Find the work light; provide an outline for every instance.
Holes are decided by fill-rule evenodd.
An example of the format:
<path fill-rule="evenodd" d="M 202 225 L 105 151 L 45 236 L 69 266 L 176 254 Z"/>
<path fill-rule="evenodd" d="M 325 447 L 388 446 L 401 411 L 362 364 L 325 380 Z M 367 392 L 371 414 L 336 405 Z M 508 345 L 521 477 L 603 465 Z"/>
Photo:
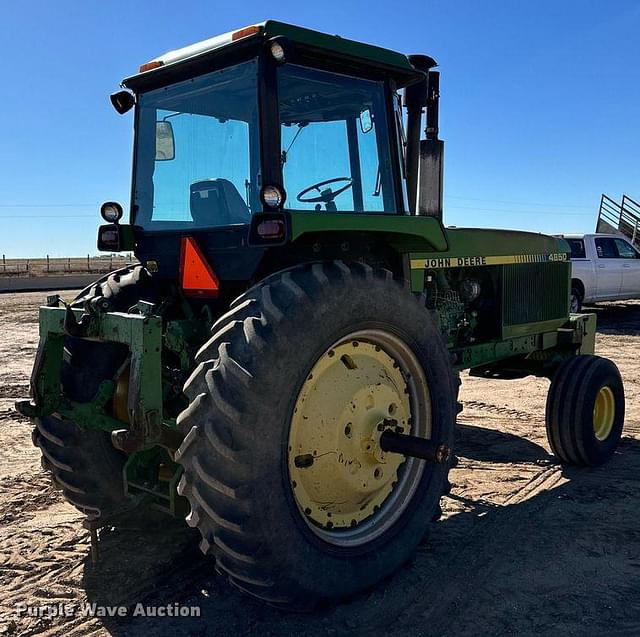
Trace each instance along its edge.
<path fill-rule="evenodd" d="M 270 185 L 263 187 L 260 196 L 263 204 L 267 207 L 273 209 L 281 207 L 284 203 L 286 197 L 283 191 L 276 186 Z"/>
<path fill-rule="evenodd" d="M 276 64 L 281 65 L 291 61 L 292 57 L 293 49 L 292 45 L 289 39 L 285 37 L 278 36 L 269 40 L 267 44 L 270 53 Z"/>
<path fill-rule="evenodd" d="M 281 63 L 285 62 L 285 52 L 282 46 L 279 42 L 275 41 L 270 46 L 271 53 L 276 62 Z"/>
<path fill-rule="evenodd" d="M 121 219 L 123 215 L 123 211 L 122 207 L 119 203 L 115 202 L 104 202 L 101 207 L 100 212 L 103 219 L 109 223 L 117 223 Z"/>

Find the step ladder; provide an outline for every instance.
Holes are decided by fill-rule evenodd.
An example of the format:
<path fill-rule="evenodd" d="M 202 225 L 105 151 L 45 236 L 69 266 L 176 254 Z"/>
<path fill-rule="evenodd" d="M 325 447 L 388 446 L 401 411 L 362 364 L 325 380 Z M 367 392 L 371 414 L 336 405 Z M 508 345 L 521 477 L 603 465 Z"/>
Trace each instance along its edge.
<path fill-rule="evenodd" d="M 596 233 L 618 233 L 623 235 L 629 239 L 636 247 L 640 248 L 640 204 L 626 195 L 623 195 L 620 204 L 603 193 L 601 199 L 596 228 Z"/>

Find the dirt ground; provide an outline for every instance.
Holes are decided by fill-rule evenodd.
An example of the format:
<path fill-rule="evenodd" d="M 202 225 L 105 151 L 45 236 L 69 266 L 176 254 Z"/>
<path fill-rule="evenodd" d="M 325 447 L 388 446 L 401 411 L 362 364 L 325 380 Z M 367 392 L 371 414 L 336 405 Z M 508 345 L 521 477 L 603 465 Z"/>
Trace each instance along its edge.
<path fill-rule="evenodd" d="M 13 400 L 28 393 L 28 377 L 37 343 L 37 308 L 43 293 L 0 295 L 0 554 L 0 635 L 63 634 L 67 636 L 112 634 L 177 635 L 475 635 L 550 634 L 573 635 L 640 635 L 640 302 L 598 306 L 598 352 L 619 364 L 626 386 L 627 414 L 624 438 L 614 459 L 604 467 L 590 470 L 562 469 L 550 454 L 544 431 L 544 405 L 548 383 L 544 380 L 488 381 L 464 377 L 461 396 L 465 408 L 459 419 L 457 449 L 461 463 L 451 474 L 453 491 L 444 501 L 444 517 L 436 523 L 429 543 L 421 547 L 411 564 L 369 594 L 324 612 L 305 615 L 284 614 L 235 593 L 214 573 L 212 561 L 201 558 L 191 531 L 178 525 L 149 530 L 106 530 L 101 533 L 101 561 L 94 567 L 89 558 L 89 536 L 81 525 L 82 517 L 53 490 L 40 466 L 39 453 L 31 444 L 30 425 L 13 410 Z M 75 606 L 88 602 L 100 605 L 166 605 L 199 606 L 201 617 L 183 618 L 152 617 L 98 618 L 80 614 L 70 617 L 16 617 L 16 604 Z"/>

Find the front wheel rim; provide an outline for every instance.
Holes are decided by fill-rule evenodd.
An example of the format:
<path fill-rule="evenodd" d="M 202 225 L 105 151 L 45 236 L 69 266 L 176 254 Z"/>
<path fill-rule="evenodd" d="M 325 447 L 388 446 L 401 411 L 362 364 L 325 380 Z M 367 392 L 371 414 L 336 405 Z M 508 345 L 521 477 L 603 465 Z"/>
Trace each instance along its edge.
<path fill-rule="evenodd" d="M 291 419 L 288 446 L 288 467 L 290 487 L 299 512 L 313 533 L 330 544 L 345 547 L 361 546 L 378 537 L 390 528 L 406 509 L 412 499 L 425 471 L 424 461 L 382 451 L 378 440 L 386 428 L 430 439 L 433 431 L 431 400 L 424 370 L 410 347 L 400 338 L 385 331 L 376 329 L 353 332 L 337 341 L 318 358 L 299 392 Z"/>
<path fill-rule="evenodd" d="M 603 386 L 599 391 L 596 397 L 593 412 L 593 428 L 596 439 L 602 442 L 608 438 L 612 431 L 615 418 L 615 397 L 611 388 L 607 386 Z"/>

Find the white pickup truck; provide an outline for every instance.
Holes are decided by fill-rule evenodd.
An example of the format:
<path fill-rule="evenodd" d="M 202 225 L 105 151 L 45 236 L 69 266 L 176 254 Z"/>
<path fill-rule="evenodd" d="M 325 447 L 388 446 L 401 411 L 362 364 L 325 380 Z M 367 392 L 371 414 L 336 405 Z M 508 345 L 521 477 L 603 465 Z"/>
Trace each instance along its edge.
<path fill-rule="evenodd" d="M 559 236 L 567 241 L 571 248 L 572 275 L 571 312 L 579 312 L 583 303 L 587 303 L 612 300 L 640 299 L 640 253 L 624 236 L 611 234 L 589 234 L 581 235 L 567 234 Z"/>

